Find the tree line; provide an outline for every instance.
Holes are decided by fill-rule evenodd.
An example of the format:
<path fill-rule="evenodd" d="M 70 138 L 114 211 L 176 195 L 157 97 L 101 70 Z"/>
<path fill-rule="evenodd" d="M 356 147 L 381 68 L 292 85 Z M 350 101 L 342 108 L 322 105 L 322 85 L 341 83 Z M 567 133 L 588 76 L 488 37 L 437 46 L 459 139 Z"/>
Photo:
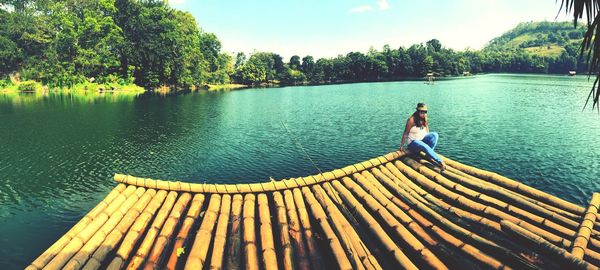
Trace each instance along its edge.
<path fill-rule="evenodd" d="M 277 84 L 285 85 L 394 80 L 410 77 L 421 77 L 431 72 L 439 76 L 456 76 L 467 72 L 566 73 L 570 70 L 585 70 L 578 58 L 577 46 L 564 40 L 579 38 L 581 34 L 544 35 L 546 41 L 562 40 L 565 49 L 557 58 L 532 54 L 523 50 L 523 44 L 513 47 L 505 46 L 506 41 L 527 30 L 527 24 L 494 40 L 483 50 L 456 51 L 445 47 L 436 39 L 407 47 L 392 48 L 387 44 L 380 51 L 372 48 L 366 53 L 352 52 L 332 58 L 316 59 L 309 55 L 301 57 L 295 54 L 288 60 L 273 52 L 238 53 L 234 56 L 221 51 L 221 43 L 215 34 L 204 32 L 190 13 L 174 9 L 162 0 L 0 0 L 0 80 L 16 74 L 23 80 L 34 80 L 50 86 L 63 87 L 87 81 L 124 84 L 133 83 L 146 87 L 170 86 L 187 87 L 209 84 L 239 83 L 248 85 Z M 552 32 L 557 26 L 549 22 L 542 30 Z"/>
<path fill-rule="evenodd" d="M 215 35 L 201 30 L 193 16 L 189 13 L 173 9 L 165 1 L 147 0 L 0 0 L 0 75 L 5 79 L 11 74 L 17 73 L 24 80 L 35 80 L 54 87 L 63 87 L 87 81 L 106 83 L 117 81 L 123 84 L 134 82 L 139 85 L 149 87 L 168 85 L 187 87 L 204 83 L 227 83 L 231 72 L 231 56 L 221 52 L 221 44 Z"/>
<path fill-rule="evenodd" d="M 453 76 L 462 75 L 466 72 L 473 73 L 509 72 L 514 73 L 545 73 L 566 74 L 572 70 L 585 71 L 585 65 L 578 59 L 577 46 L 570 46 L 557 57 L 547 57 L 531 54 L 517 48 L 455 51 L 451 49 L 443 47 L 439 40 L 433 39 L 423 44 L 415 44 L 407 48 L 401 47 L 394 49 L 387 45 L 380 51 L 371 48 L 367 53 L 353 52 L 332 58 L 322 58 L 315 61 L 313 57 L 309 55 L 302 57 L 295 55 L 291 57 L 287 63 L 283 62 L 281 56 L 275 53 L 261 52 L 254 53 L 247 59 L 243 53 L 237 53 L 232 80 L 245 84 L 252 85 L 275 81 L 285 85 L 292 85 L 308 83 L 313 84 L 346 82 L 379 81 L 396 80 L 406 78 L 420 78 L 431 72 L 436 76 Z"/>

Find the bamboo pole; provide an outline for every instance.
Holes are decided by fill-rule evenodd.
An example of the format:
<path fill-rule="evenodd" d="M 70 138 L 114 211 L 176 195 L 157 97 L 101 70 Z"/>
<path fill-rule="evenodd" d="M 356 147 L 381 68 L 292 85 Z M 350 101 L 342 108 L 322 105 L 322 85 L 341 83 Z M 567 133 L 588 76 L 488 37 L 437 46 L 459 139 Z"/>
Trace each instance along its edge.
<path fill-rule="evenodd" d="M 226 194 L 222 196 L 221 206 L 217 226 L 214 243 L 213 250 L 210 263 L 210 269 L 218 270 L 222 269 L 223 260 L 223 256 L 225 253 L 225 246 L 227 238 L 227 232 L 231 207 L 231 195 Z"/>
<path fill-rule="evenodd" d="M 346 249 L 349 257 L 354 258 L 351 262 L 355 263 L 355 269 L 380 269 L 383 267 L 372 252 L 374 252 L 387 263 L 391 263 L 387 251 L 379 248 L 379 244 L 377 239 L 372 239 L 370 234 L 365 225 L 361 225 L 352 210 L 344 204 L 344 202 L 330 182 L 325 182 L 320 185 L 316 185 L 312 187 L 316 197 L 324 207 L 333 224 L 342 244 Z M 355 168 L 354 170 L 345 170 L 350 174 L 359 171 Z"/>
<path fill-rule="evenodd" d="M 354 181 L 348 177 L 344 177 L 342 180 L 345 186 L 360 198 L 361 198 L 367 207 L 378 214 L 399 238 L 417 254 L 418 254 L 425 263 L 432 269 L 448 269 L 441 260 L 426 247 L 403 225 L 394 217 L 390 211 L 380 203 L 379 203 L 377 199 L 387 202 L 387 204 L 393 211 L 396 215 L 405 218 L 405 224 L 409 224 L 413 221 L 404 213 L 374 188 L 369 189 L 369 193 L 368 193 Z M 368 181 L 361 175 L 356 173 L 352 177 L 365 184 Z"/>
<path fill-rule="evenodd" d="M 121 220 L 118 225 L 114 227 L 110 233 L 105 236 L 104 241 L 100 244 L 84 266 L 83 269 L 88 270 L 94 270 L 100 268 L 101 264 L 109 253 L 116 248 L 116 247 L 123 238 L 138 217 L 149 204 L 149 203 L 157 193 L 152 189 L 148 189 L 132 208 L 130 208 Z"/>
<path fill-rule="evenodd" d="M 341 245 L 339 240 L 330 225 L 327 217 L 322 207 L 318 202 L 308 187 L 304 187 L 301 189 L 311 212 L 316 219 L 322 229 L 327 241 L 332 251 L 334 257 L 340 269 L 341 270 L 349 270 L 353 269 L 351 264 L 344 251 Z"/>
<path fill-rule="evenodd" d="M 347 205 L 353 206 L 356 211 L 358 216 L 362 219 L 364 223 L 369 225 L 369 228 L 375 236 L 379 238 L 379 239 L 388 251 L 393 256 L 397 263 L 405 269 L 418 269 L 410 260 L 395 244 L 391 238 L 387 235 L 383 229 L 371 215 L 367 211 L 338 180 L 334 180 L 332 184 L 336 190 L 340 193 L 340 195 Z"/>
<path fill-rule="evenodd" d="M 524 184 L 492 172 L 480 169 L 460 163 L 446 157 L 443 157 L 446 163 L 451 166 L 469 174 L 485 179 L 509 189 L 539 200 L 556 207 L 575 213 L 579 215 L 583 215 L 585 210 L 584 208 L 549 194 L 528 186 Z"/>
<path fill-rule="evenodd" d="M 581 219 L 583 214 L 579 214 L 554 206 L 548 204 L 515 191 L 514 190 L 506 189 L 509 192 L 515 196 L 520 198 L 533 204 L 541 207 L 559 215 L 566 217 L 577 222 Z M 451 166 L 447 166 L 448 169 L 454 173 L 480 181 L 498 188 L 504 188 L 490 181 L 479 178 L 478 177 L 459 170 Z M 596 239 L 600 239 L 600 232 L 596 230 L 592 231 L 592 236 L 596 238 Z M 596 226 L 600 226 L 600 222 L 596 221 L 595 224 Z M 598 212 L 597 216 L 600 215 Z"/>
<path fill-rule="evenodd" d="M 86 227 L 101 213 L 107 208 L 109 204 L 123 192 L 126 188 L 126 184 L 119 184 L 100 202 L 66 233 L 31 263 L 27 268 L 30 269 L 41 269 L 57 254 L 80 232 Z"/>
<path fill-rule="evenodd" d="M 171 210 L 169 216 L 163 225 L 161 230 L 150 252 L 147 257 L 144 267 L 144 269 L 153 269 L 157 268 L 161 265 L 164 258 L 167 254 L 165 249 L 168 247 L 176 229 L 180 222 L 180 218 L 187 207 L 191 199 L 191 195 L 188 193 L 183 193 L 179 198 Z"/>
<path fill-rule="evenodd" d="M 474 189 L 479 190 L 487 194 L 496 198 L 502 198 L 507 201 L 509 208 L 518 205 L 525 208 L 527 210 L 532 211 L 536 214 L 559 223 L 564 226 L 572 228 L 577 227 L 578 223 L 570 219 L 548 209 L 524 199 L 516 193 L 510 191 L 504 188 L 488 182 L 483 181 L 474 177 L 460 175 L 454 172 L 452 168 L 449 168 L 441 173 L 442 175 L 450 177 L 458 182 L 469 186 Z"/>
<path fill-rule="evenodd" d="M 494 197 L 491 197 L 474 190 L 469 189 L 461 185 L 449 180 L 449 179 L 410 158 L 404 158 L 403 161 L 417 171 L 447 188 L 454 190 L 474 199 L 478 199 L 493 206 L 511 213 L 511 214 L 541 225 L 561 233 L 568 233 L 569 228 L 556 223 L 548 219 L 526 211 L 522 209 L 506 203 Z M 573 228 L 577 226 L 574 222 L 570 222 L 564 217 L 560 218 L 557 216 L 553 216 L 563 223 Z M 539 210 L 543 212 L 542 208 L 537 210 Z M 532 204 L 531 207 L 535 207 Z"/>
<path fill-rule="evenodd" d="M 418 173 L 412 168 L 398 161 L 394 163 L 399 169 L 403 170 L 412 175 L 414 179 L 426 188 L 439 194 L 444 198 L 454 201 L 462 206 L 479 213 L 484 213 L 499 220 L 508 220 L 514 223 L 530 223 L 506 213 L 492 206 L 479 203 L 462 195 L 456 193 L 433 181 L 427 178 L 443 178 L 430 169 L 421 167 L 423 172 L 427 177 Z M 512 213 L 514 214 L 519 213 L 519 216 L 525 217 L 530 221 L 559 233 L 565 236 L 574 236 L 575 232 L 546 219 L 540 217 L 526 212 L 519 210 Z M 468 195 L 483 198 L 476 193 Z M 415 166 L 413 162 L 405 159 L 409 164 Z M 514 210 L 517 208 L 512 208 L 510 209 Z M 456 188 L 458 185 L 454 184 Z M 490 200 L 485 201 L 490 202 Z"/>
<path fill-rule="evenodd" d="M 232 184 L 210 184 L 188 183 L 177 181 L 169 181 L 157 180 L 146 178 L 140 178 L 128 175 L 119 174 L 115 174 L 114 179 L 116 182 L 134 186 L 160 190 L 184 192 L 220 194 L 234 194 L 239 193 L 283 191 L 287 189 L 299 188 L 310 185 L 315 184 L 315 182 L 305 183 L 303 178 L 280 180 L 282 181 L 230 185 Z M 327 181 L 344 176 L 350 173 L 358 172 L 378 165 L 382 163 L 392 161 L 407 154 L 398 150 L 384 155 L 362 162 L 348 166 L 342 169 L 336 169 L 332 171 L 325 172 L 320 175 L 323 177 L 319 182 L 323 180 Z"/>
<path fill-rule="evenodd" d="M 243 213 L 243 239 L 245 256 L 246 270 L 258 270 L 258 258 L 256 242 L 255 223 L 255 194 L 246 194 L 244 198 Z"/>
<path fill-rule="evenodd" d="M 167 269 L 175 269 L 180 261 L 179 259 L 181 255 L 180 248 L 185 252 L 184 245 L 188 237 L 190 231 L 194 225 L 195 221 L 199 218 L 200 211 L 205 200 L 204 194 L 195 194 L 193 198 L 189 209 L 184 219 L 181 227 L 178 233 L 170 256 L 165 267 Z"/>
<path fill-rule="evenodd" d="M 148 230 L 142 242 L 138 248 L 135 255 L 131 260 L 126 269 L 139 269 L 146 259 L 154 241 L 168 216 L 168 215 L 176 201 L 178 194 L 174 191 L 170 191 L 165 201 L 162 206 L 157 213 L 152 224 Z"/>
<path fill-rule="evenodd" d="M 333 224 L 333 228 L 339 237 L 340 241 L 346 252 L 346 253 L 351 259 L 354 269 L 380 269 L 382 268 L 363 242 L 357 233 L 330 198 L 320 185 L 314 185 L 312 188 L 316 198 L 320 204 L 324 206 L 326 213 Z M 341 205 L 341 198 L 337 205 Z"/>
<path fill-rule="evenodd" d="M 497 189 L 508 193 L 512 197 L 516 198 L 514 202 L 526 201 L 530 204 L 535 205 L 551 212 L 570 219 L 573 220 L 579 220 L 580 216 L 576 214 L 545 203 L 529 197 L 494 183 L 477 177 L 466 173 L 455 168 L 451 166 L 447 165 L 445 172 L 450 172 L 452 173 L 468 179 L 471 179 L 476 182 L 485 184 L 485 185 L 493 190 Z"/>
<path fill-rule="evenodd" d="M 369 171 L 365 171 L 361 174 L 366 178 L 367 181 L 359 180 L 358 181 L 369 193 L 374 194 L 379 193 L 388 199 L 387 201 L 382 199 L 379 202 L 387 208 L 392 213 L 415 234 L 417 235 L 430 246 L 437 246 L 438 242 L 426 233 L 424 229 L 410 217 L 409 211 L 414 211 L 400 199 L 385 188 L 383 184 Z M 377 172 L 382 177 L 386 177 L 385 181 L 388 181 L 387 186 L 393 189 L 399 187 L 394 187 L 392 180 L 383 175 L 377 168 L 372 168 L 373 173 Z M 425 221 L 423 222 L 431 227 L 431 223 L 426 221 L 419 213 L 412 213 Z M 398 211 L 394 209 L 389 202 L 390 202 L 403 211 Z M 380 197 L 378 194 L 376 198 Z"/>
<path fill-rule="evenodd" d="M 356 175 L 354 179 L 360 184 L 360 186 L 370 194 L 398 220 L 412 232 L 430 246 L 437 246 L 437 241 L 430 237 L 421 226 L 420 226 L 397 205 L 397 203 L 393 203 L 393 200 L 400 200 L 393 195 L 393 194 L 386 190 L 376 178 L 368 171 L 363 171 L 360 175 Z"/>
<path fill-rule="evenodd" d="M 263 266 L 265 270 L 274 270 L 278 269 L 277 258 L 273 237 L 273 232 L 271 222 L 271 218 L 267 195 L 261 192 L 258 196 L 259 215 L 260 223 L 260 232 L 262 252 L 263 256 L 262 257 Z"/>
<path fill-rule="evenodd" d="M 109 219 L 114 213 L 119 211 L 119 207 L 128 200 L 135 197 L 140 198 L 136 195 L 138 192 L 136 188 L 132 186 L 127 188 L 124 192 L 118 195 L 105 210 L 101 213 L 87 226 L 81 231 L 59 252 L 55 256 L 48 264 L 43 267 L 45 270 L 62 268 L 73 256 L 81 250 L 84 246 Z"/>
<path fill-rule="evenodd" d="M 338 193 L 333 187 L 330 182 L 325 182 L 321 184 L 321 188 L 324 190 L 340 213 L 344 217 L 343 220 L 345 220 L 349 223 L 348 226 L 353 226 L 358 233 L 360 229 L 361 231 L 361 226 L 359 222 L 354 215 L 350 210 L 343 202 Z"/>
<path fill-rule="evenodd" d="M 473 222 L 482 224 L 493 230 L 501 231 L 498 223 L 467 212 L 454 207 L 444 205 L 444 202 L 434 197 L 416 185 L 393 166 L 389 166 L 389 170 L 387 170 L 388 166 L 384 167 L 380 167 L 378 168 L 388 176 L 393 178 L 395 183 L 407 190 L 412 190 L 415 194 L 411 193 L 422 203 L 427 204 L 430 202 L 448 211 Z M 541 229 L 526 222 L 520 220 L 515 223 L 541 236 L 555 244 L 562 246 L 564 248 L 571 248 L 571 241 Z M 585 255 L 596 261 L 600 261 L 600 253 L 593 250 L 587 250 Z M 408 166 L 404 166 L 405 172 L 415 177 Z M 404 180 L 399 181 L 398 177 L 400 177 Z M 418 198 L 423 196 L 428 199 Z"/>
<path fill-rule="evenodd" d="M 185 264 L 185 270 L 198 269 L 203 269 L 207 256 L 208 251 L 211 243 L 214 226 L 216 222 L 221 203 L 221 196 L 218 194 L 211 194 L 208 207 L 205 213 L 201 224 L 189 253 L 189 256 Z"/>
<path fill-rule="evenodd" d="M 298 209 L 299 218 L 303 229 L 305 239 L 307 240 L 307 248 L 309 253 L 309 257 L 311 262 L 312 269 L 323 269 L 324 267 L 319 249 L 313 234 L 312 227 L 310 222 L 310 218 L 303 199 L 302 194 L 299 188 L 293 188 L 293 194 L 295 202 Z"/>
<path fill-rule="evenodd" d="M 152 200 L 136 220 L 120 245 L 115 257 L 108 266 L 107 269 L 112 270 L 121 269 L 123 264 L 128 258 L 139 239 L 146 230 L 146 228 L 152 218 L 167 196 L 167 192 L 163 190 L 159 190 Z M 174 195 L 172 199 L 174 201 L 175 197 Z"/>
<path fill-rule="evenodd" d="M 493 207 L 478 203 L 461 195 L 455 193 L 437 184 L 423 176 L 416 173 L 413 169 L 406 165 L 396 161 L 396 166 L 401 167 L 408 173 L 411 173 L 415 178 L 418 181 L 426 187 L 447 198 L 454 200 L 461 205 L 477 212 L 482 212 L 500 220 L 505 219 L 522 226 L 535 227 L 535 231 L 544 231 L 544 234 L 552 233 L 536 226 L 541 226 L 568 238 L 575 237 L 576 232 L 569 228 L 560 225 L 547 219 L 538 216 L 525 211 L 516 207 L 506 207 L 505 209 L 511 212 L 511 215 Z M 431 178 L 444 178 L 428 168 L 421 166 L 422 172 Z M 591 246 L 595 251 L 600 250 L 600 241 L 594 239 L 590 239 Z M 413 166 L 419 166 L 412 161 L 405 159 Z M 529 221 L 526 221 L 512 215 L 523 217 Z M 536 225 L 529 223 L 534 222 Z M 481 196 L 475 195 L 481 198 Z"/>
<path fill-rule="evenodd" d="M 292 248 L 296 253 L 295 258 L 298 258 L 298 269 L 306 270 L 310 269 L 310 263 L 307 257 L 307 251 L 303 240 L 302 233 L 300 227 L 299 220 L 296 208 L 293 197 L 292 191 L 288 189 L 284 191 L 284 199 L 289 219 L 289 230 L 290 238 L 293 248 Z"/>
<path fill-rule="evenodd" d="M 292 247 L 289 232 L 289 226 L 285 204 L 282 194 L 278 191 L 273 192 L 273 200 L 275 204 L 277 215 L 277 220 L 279 231 L 280 241 L 282 249 L 282 255 L 283 269 L 288 270 L 294 269 L 294 260 Z"/>
<path fill-rule="evenodd" d="M 394 183 L 394 181 L 384 174 L 377 168 L 373 168 L 371 176 L 375 175 L 381 182 L 377 181 L 372 181 L 383 194 L 388 197 L 391 201 L 405 212 L 418 224 L 423 228 L 432 231 L 432 237 L 428 234 L 417 233 L 428 245 L 445 255 L 444 260 L 452 264 L 452 267 L 459 269 L 471 269 L 478 268 L 469 260 L 464 260 L 463 255 L 457 254 L 455 250 L 451 250 L 444 244 L 433 238 L 440 233 L 448 234 L 440 229 L 438 233 L 434 232 L 433 231 L 434 224 L 428 219 L 423 216 L 418 212 L 399 198 L 402 193 L 400 187 Z M 449 237 L 438 237 L 442 242 Z"/>
<path fill-rule="evenodd" d="M 229 232 L 229 239 L 228 243 L 226 261 L 225 265 L 226 269 L 240 269 L 241 257 L 242 257 L 241 250 L 241 220 L 242 210 L 243 198 L 241 194 L 235 194 L 233 197 L 231 211 L 231 224 Z"/>
<path fill-rule="evenodd" d="M 119 206 L 117 210 L 113 212 L 109 218 L 98 230 L 93 233 L 93 235 L 84 245 L 61 269 L 80 269 L 100 246 L 107 237 L 130 211 L 133 206 L 138 203 L 140 199 L 149 200 L 149 197 L 155 193 L 155 191 L 148 191 L 143 188 L 137 188 L 133 195 L 129 196 L 126 201 Z"/>
<path fill-rule="evenodd" d="M 482 183 L 492 191 L 500 190 L 507 193 L 515 199 L 513 200 L 509 199 L 511 203 L 519 204 L 528 209 L 545 217 L 560 223 L 568 228 L 575 230 L 579 228 L 579 221 L 581 220 L 582 216 L 547 204 L 511 190 L 506 189 L 490 182 L 465 173 L 449 166 L 445 172 L 449 172 L 452 174 L 456 174 L 469 179 Z M 600 240 L 600 232 L 596 230 L 592 230 L 592 236 L 596 240 Z M 595 220 L 595 226 L 600 226 L 599 222 Z M 596 215 L 598 218 L 598 213 Z"/>
<path fill-rule="evenodd" d="M 473 188 L 481 191 L 496 198 L 500 198 L 505 200 L 509 203 L 508 207 L 511 211 L 516 212 L 523 211 L 522 209 L 518 209 L 517 206 L 523 207 L 527 210 L 531 211 L 535 214 L 552 222 L 556 222 L 559 225 L 570 229 L 574 229 L 578 227 L 578 223 L 574 220 L 579 220 L 580 217 L 572 213 L 547 204 L 528 197 L 524 195 L 500 186 L 488 181 L 480 179 L 474 176 L 465 173 L 450 166 L 447 166 L 447 170 L 443 171 L 442 175 L 447 176 Z M 429 162 L 422 160 L 419 162 L 431 166 Z M 593 235 L 598 237 L 599 233 L 597 231 L 593 231 Z M 552 227 L 556 225 L 548 224 Z M 527 216 L 529 213 L 525 213 Z"/>
<path fill-rule="evenodd" d="M 128 197 L 124 203 L 120 205 L 117 211 L 113 212 L 109 219 L 93 235 L 75 255 L 66 263 L 62 269 L 68 270 L 79 269 L 84 265 L 91 256 L 100 246 L 110 233 L 121 221 L 135 204 L 143 197 L 147 200 L 156 192 L 154 191 L 148 191 L 143 188 L 138 188 L 132 196 Z M 148 195 L 145 193 L 151 193 Z"/>
<path fill-rule="evenodd" d="M 432 220 L 436 220 L 447 229 L 455 234 L 477 244 L 477 245 L 493 251 L 499 254 L 513 254 L 510 251 L 472 232 L 463 228 L 439 214 L 440 211 L 434 211 L 435 205 L 423 199 L 417 191 L 405 184 L 411 182 L 407 177 L 402 181 L 396 179 L 393 184 L 397 188 L 393 190 L 403 198 L 414 208 L 427 215 Z M 447 233 L 441 228 L 434 225 L 429 227 L 431 231 L 441 238 L 447 243 L 457 248 L 474 260 L 496 269 L 504 268 L 508 268 L 508 266 L 473 246 L 466 243 Z M 374 169 L 373 171 L 378 178 L 383 174 Z M 520 265 L 524 268 L 530 268 L 530 265 Z M 383 177 L 378 179 L 385 180 Z"/>
<path fill-rule="evenodd" d="M 591 200 L 583 220 L 581 224 L 578 232 L 573 243 L 572 253 L 575 257 L 579 258 L 583 258 L 590 236 L 592 232 L 598 209 L 600 202 L 600 193 L 594 193 Z"/>
<path fill-rule="evenodd" d="M 567 269 L 584 269 L 589 270 L 598 268 L 571 254 L 547 241 L 543 238 L 507 220 L 503 220 L 501 223 L 503 231 L 509 232 L 527 242 L 539 252 L 547 254 L 550 257 L 561 261 Z"/>
<path fill-rule="evenodd" d="M 426 191 L 420 186 L 415 184 L 412 180 L 408 179 L 403 173 L 405 173 L 414 179 L 422 176 L 427 181 L 431 181 L 410 168 L 409 166 L 402 167 L 403 172 L 400 172 L 398 168 L 391 164 L 387 167 L 380 167 L 381 171 L 388 176 L 395 180 L 396 184 L 408 190 L 414 190 L 419 196 L 415 197 L 426 205 L 432 204 L 458 216 L 476 223 L 482 224 L 491 229 L 499 232 L 501 231 L 499 223 L 481 216 L 451 205 L 443 200 L 438 198 Z M 430 187 L 429 190 L 433 190 Z"/>

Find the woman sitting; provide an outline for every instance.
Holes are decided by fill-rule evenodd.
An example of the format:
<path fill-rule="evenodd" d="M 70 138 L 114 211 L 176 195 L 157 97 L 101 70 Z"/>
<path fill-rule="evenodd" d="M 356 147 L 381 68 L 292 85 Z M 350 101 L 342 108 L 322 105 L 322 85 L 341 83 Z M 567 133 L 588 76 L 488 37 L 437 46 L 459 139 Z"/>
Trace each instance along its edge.
<path fill-rule="evenodd" d="M 434 150 L 438 140 L 438 134 L 435 132 L 429 132 L 427 116 L 427 106 L 423 103 L 418 103 L 415 111 L 407 120 L 401 143 L 400 150 L 402 151 L 406 139 L 408 138 L 406 150 L 407 149 L 409 153 L 416 154 L 423 152 L 425 153 L 427 158 L 439 165 L 441 170 L 445 170 L 446 166 L 442 159 L 436 154 Z"/>

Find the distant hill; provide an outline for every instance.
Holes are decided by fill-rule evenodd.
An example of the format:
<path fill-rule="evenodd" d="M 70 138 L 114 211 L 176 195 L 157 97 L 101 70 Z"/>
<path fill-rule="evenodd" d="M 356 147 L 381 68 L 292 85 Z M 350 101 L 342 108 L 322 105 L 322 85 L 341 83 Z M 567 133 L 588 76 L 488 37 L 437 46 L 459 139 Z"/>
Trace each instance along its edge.
<path fill-rule="evenodd" d="M 585 25 L 579 25 L 576 29 L 572 22 L 525 22 L 519 24 L 513 29 L 496 38 L 493 39 L 485 46 L 484 51 L 511 51 L 518 50 L 526 52 L 532 55 L 553 58 L 558 58 L 564 51 L 570 56 L 577 56 L 579 46 L 583 38 L 585 31 Z"/>

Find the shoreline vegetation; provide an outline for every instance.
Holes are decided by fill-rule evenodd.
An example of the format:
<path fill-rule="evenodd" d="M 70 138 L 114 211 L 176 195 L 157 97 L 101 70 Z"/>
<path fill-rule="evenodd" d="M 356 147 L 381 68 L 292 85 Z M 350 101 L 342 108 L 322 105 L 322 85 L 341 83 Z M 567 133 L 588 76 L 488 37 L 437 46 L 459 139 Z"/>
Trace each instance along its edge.
<path fill-rule="evenodd" d="M 138 94 L 143 93 L 147 90 L 135 84 L 111 84 L 83 83 L 75 84 L 69 87 L 53 87 L 31 80 L 20 82 L 12 82 L 8 83 L 4 82 L 0 82 L 0 94 L 11 95 L 9 94 L 30 93 L 55 93 L 70 94 L 109 93 L 121 93 Z"/>
<path fill-rule="evenodd" d="M 132 83 L 125 85 L 113 85 L 90 83 L 75 84 L 71 87 L 53 88 L 34 81 L 28 81 L 13 83 L 0 82 L 0 96 L 12 96 L 20 94 L 72 94 L 79 95 L 102 94 L 137 95 L 149 92 L 153 92 L 165 95 L 171 93 L 176 93 L 180 91 L 190 91 L 192 92 L 202 90 L 210 92 L 230 91 L 259 88 L 277 88 L 282 87 L 305 86 L 333 85 L 342 84 L 365 83 L 390 82 L 419 81 L 425 83 L 429 83 L 426 77 L 400 77 L 391 79 L 380 80 L 347 81 L 325 82 L 303 82 L 292 85 L 286 84 L 282 84 L 278 81 L 249 85 L 232 83 L 228 84 L 207 84 L 200 87 L 181 88 L 170 86 L 163 86 L 151 89 L 145 88 Z M 494 74 L 510 74 L 533 75 L 548 75 L 571 76 L 573 75 L 561 74 L 519 73 L 481 73 L 479 74 L 457 75 L 453 76 L 435 77 L 434 83 L 440 81 L 465 78 L 473 78 L 479 76 Z"/>

